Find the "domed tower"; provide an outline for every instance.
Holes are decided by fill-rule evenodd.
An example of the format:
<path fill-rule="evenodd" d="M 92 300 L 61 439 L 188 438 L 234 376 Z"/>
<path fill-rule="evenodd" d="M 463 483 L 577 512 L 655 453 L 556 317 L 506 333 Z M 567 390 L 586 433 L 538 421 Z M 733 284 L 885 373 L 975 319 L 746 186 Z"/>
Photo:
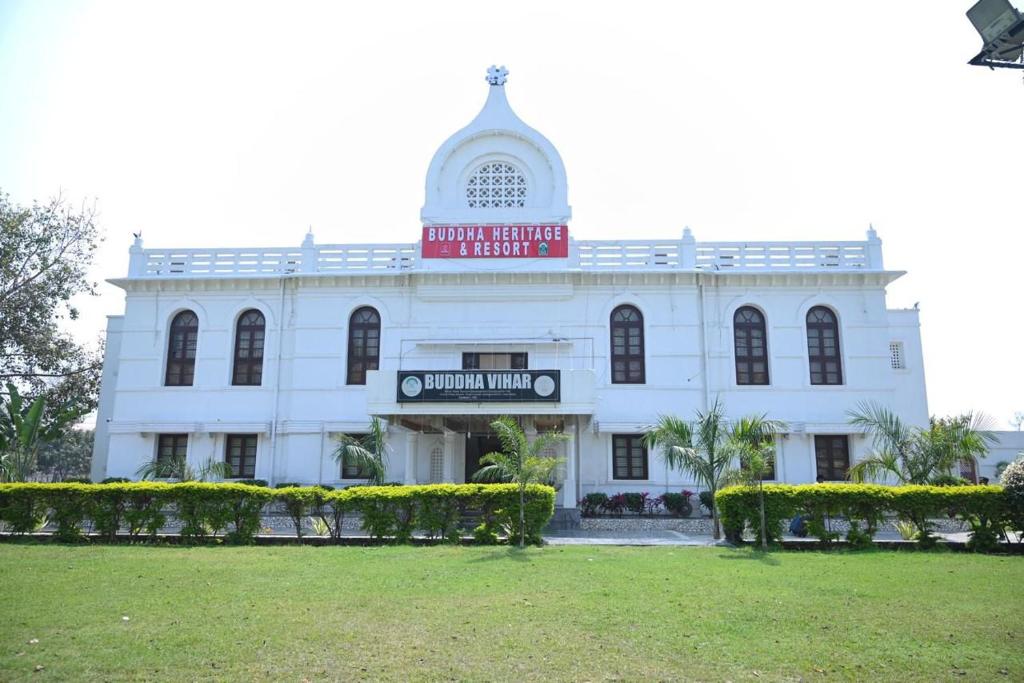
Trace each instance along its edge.
<path fill-rule="evenodd" d="M 449 137 L 434 154 L 426 177 L 425 200 L 421 215 L 424 226 L 511 225 L 565 225 L 572 215 L 567 200 L 566 174 L 561 157 L 548 139 L 522 121 L 510 107 L 504 90 L 508 72 L 504 67 L 491 66 L 487 73 L 488 96 L 482 110 L 469 124 Z"/>

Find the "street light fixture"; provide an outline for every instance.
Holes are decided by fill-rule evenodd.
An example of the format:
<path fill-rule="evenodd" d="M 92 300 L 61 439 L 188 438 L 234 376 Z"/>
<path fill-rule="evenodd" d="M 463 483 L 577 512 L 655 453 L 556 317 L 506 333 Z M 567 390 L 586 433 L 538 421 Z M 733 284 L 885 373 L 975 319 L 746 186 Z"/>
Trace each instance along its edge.
<path fill-rule="evenodd" d="M 979 0 L 967 13 L 968 18 L 985 42 L 982 51 L 968 62 L 972 65 L 1005 68 L 1024 69 L 1024 64 L 1021 60 L 1024 53 L 1024 16 L 1007 0 Z"/>

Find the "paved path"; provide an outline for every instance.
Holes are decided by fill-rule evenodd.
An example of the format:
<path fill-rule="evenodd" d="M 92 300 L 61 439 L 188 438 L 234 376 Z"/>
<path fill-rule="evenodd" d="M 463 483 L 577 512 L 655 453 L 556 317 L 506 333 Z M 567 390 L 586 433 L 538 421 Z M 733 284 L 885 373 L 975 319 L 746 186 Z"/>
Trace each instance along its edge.
<path fill-rule="evenodd" d="M 688 535 L 680 532 L 667 530 L 633 531 L 583 530 L 562 530 L 544 534 L 544 540 L 551 545 L 608 545 L 631 546 L 709 546 L 719 544 L 709 535 Z"/>
<path fill-rule="evenodd" d="M 628 546 L 700 546 L 731 545 L 724 541 L 716 541 L 709 535 L 689 535 L 670 530 L 623 531 L 600 530 L 559 530 L 544 534 L 544 541 L 550 545 L 605 545 Z M 970 535 L 966 531 L 952 533 L 937 533 L 936 535 L 949 541 L 963 543 L 967 541 Z M 899 534 L 889 531 L 879 531 L 874 538 L 879 541 L 897 542 L 901 541 Z M 817 539 L 811 537 L 801 538 L 785 534 L 783 541 L 796 542 L 816 543 Z"/>

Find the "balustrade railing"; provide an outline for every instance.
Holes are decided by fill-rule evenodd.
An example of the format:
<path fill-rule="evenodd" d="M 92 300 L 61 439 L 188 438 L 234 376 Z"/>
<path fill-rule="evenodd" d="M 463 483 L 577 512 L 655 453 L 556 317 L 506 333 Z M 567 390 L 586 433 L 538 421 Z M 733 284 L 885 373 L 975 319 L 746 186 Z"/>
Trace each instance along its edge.
<path fill-rule="evenodd" d="M 568 259 L 544 259 L 537 269 L 598 271 L 667 270 L 733 271 L 882 270 L 881 244 L 872 231 L 867 241 L 829 242 L 697 242 L 687 233 L 682 240 L 571 241 Z M 407 272 L 424 269 L 417 243 L 383 244 L 317 245 L 308 237 L 301 247 L 276 249 L 185 249 L 175 250 L 143 249 L 138 241 L 130 251 L 129 277 L 193 277 L 276 276 L 294 274 L 342 274 Z M 430 270 L 459 270 L 455 259 L 450 262 L 430 262 Z"/>

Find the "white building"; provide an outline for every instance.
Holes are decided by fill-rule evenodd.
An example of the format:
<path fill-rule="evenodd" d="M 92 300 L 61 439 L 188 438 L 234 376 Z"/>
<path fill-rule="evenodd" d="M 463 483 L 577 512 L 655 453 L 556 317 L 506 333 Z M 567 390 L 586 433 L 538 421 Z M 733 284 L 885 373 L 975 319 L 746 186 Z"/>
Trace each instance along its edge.
<path fill-rule="evenodd" d="M 928 416 L 917 310 L 887 309 L 886 286 L 904 273 L 883 266 L 881 242 L 871 229 L 864 241 L 768 242 L 700 242 L 686 229 L 674 238 L 589 241 L 570 234 L 566 170 L 554 145 L 515 115 L 506 99 L 504 69 L 490 69 L 488 99 L 479 115 L 441 145 L 428 166 L 420 241 L 403 244 L 318 244 L 310 233 L 298 247 L 144 250 L 139 240 L 131 247 L 128 277 L 110 280 L 126 291 L 125 313 L 110 318 L 92 477 L 134 476 L 141 465 L 162 454 L 184 452 L 192 463 L 228 459 L 239 478 L 341 485 L 358 481 L 358 473 L 341 469 L 332 456 L 335 434 L 364 432 L 372 415 L 387 420 L 391 478 L 404 482 L 467 481 L 481 454 L 495 447 L 487 425 L 495 415 L 517 415 L 528 430 L 563 429 L 570 437 L 558 447 L 567 460 L 560 504 L 570 509 L 585 492 L 674 490 L 689 483 L 640 446 L 638 436 L 664 412 L 686 417 L 720 399 L 731 417 L 760 412 L 789 423 L 789 433 L 778 440 L 776 479 L 792 483 L 838 478 L 868 445 L 847 423 L 847 411 L 866 399 L 889 406 L 913 424 L 924 424 Z"/>

